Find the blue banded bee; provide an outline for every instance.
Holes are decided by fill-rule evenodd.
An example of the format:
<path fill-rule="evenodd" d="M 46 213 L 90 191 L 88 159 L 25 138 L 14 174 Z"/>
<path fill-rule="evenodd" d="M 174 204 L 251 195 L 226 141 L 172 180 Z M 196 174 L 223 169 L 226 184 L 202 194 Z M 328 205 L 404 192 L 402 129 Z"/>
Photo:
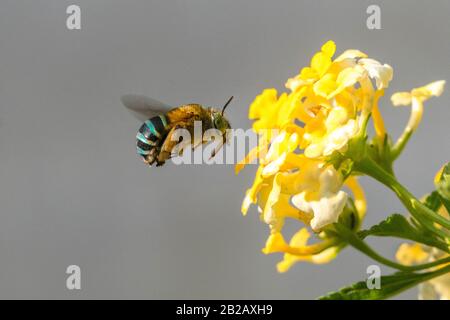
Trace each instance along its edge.
<path fill-rule="evenodd" d="M 139 129 L 136 138 L 137 153 L 142 157 L 143 161 L 149 165 L 161 166 L 169 159 L 175 155 L 172 152 L 174 148 L 182 140 L 172 139 L 172 136 L 177 129 L 187 129 L 191 135 L 192 139 L 190 143 L 193 148 L 205 141 L 195 141 L 194 128 L 195 121 L 202 121 L 202 137 L 204 132 L 209 129 L 216 129 L 220 131 L 222 135 L 222 140 L 211 156 L 213 158 L 227 140 L 227 130 L 231 128 L 229 121 L 224 117 L 224 111 L 234 97 L 231 97 L 225 104 L 221 110 L 210 108 L 206 108 L 199 104 L 187 104 L 172 108 L 158 101 L 144 96 L 132 95 L 127 95 L 122 97 L 122 103 L 140 119 L 144 122 Z"/>

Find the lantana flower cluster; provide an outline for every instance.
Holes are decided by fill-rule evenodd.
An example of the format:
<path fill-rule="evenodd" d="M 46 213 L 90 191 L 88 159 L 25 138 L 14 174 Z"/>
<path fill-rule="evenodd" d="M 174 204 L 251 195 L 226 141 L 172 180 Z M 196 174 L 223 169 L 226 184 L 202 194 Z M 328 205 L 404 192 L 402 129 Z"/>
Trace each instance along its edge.
<path fill-rule="evenodd" d="M 277 267 L 279 272 L 286 272 L 295 262 L 306 261 L 317 263 L 325 263 L 333 259 L 344 245 L 326 229 L 334 223 L 340 221 L 356 232 L 359 228 L 366 212 L 366 199 L 352 167 L 353 159 L 358 157 L 359 143 L 365 143 L 368 122 L 372 118 L 376 134 L 381 140 L 385 134 L 384 124 L 377 104 L 393 77 L 393 69 L 389 65 L 370 58 L 360 50 L 347 50 L 335 58 L 336 47 L 334 41 L 327 41 L 312 58 L 309 66 L 302 68 L 298 75 L 287 80 L 285 85 L 288 91 L 280 94 L 274 89 L 266 89 L 254 100 L 249 109 L 249 118 L 254 120 L 253 129 L 260 137 L 259 144 L 236 167 L 237 173 L 247 164 L 258 160 L 259 166 L 252 186 L 247 191 L 242 206 L 242 214 L 246 214 L 252 204 L 257 204 L 262 220 L 269 226 L 270 232 L 263 253 L 284 253 L 284 257 Z M 412 105 L 412 113 L 403 139 L 416 129 L 422 114 L 422 105 L 425 100 L 442 92 L 444 83 L 437 82 L 408 92 L 397 93 L 392 98 L 394 105 Z M 287 218 L 296 221 L 302 225 L 290 240 L 286 240 L 282 230 Z M 312 232 L 317 240 L 310 243 Z"/>

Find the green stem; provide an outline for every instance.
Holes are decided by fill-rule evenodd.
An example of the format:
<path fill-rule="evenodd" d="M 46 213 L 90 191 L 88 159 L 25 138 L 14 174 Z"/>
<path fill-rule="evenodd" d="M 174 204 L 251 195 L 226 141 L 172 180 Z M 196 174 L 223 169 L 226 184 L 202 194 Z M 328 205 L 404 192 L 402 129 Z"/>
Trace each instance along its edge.
<path fill-rule="evenodd" d="M 435 261 L 423 264 L 419 264 L 414 266 L 410 266 L 414 269 L 411 270 L 421 270 L 430 268 L 441 265 L 441 264 L 445 264 L 450 262 L 450 256 L 439 260 L 435 260 Z"/>
<path fill-rule="evenodd" d="M 409 266 L 404 265 L 397 263 L 382 256 L 375 251 L 368 245 L 362 240 L 358 236 L 358 235 L 345 226 L 337 223 L 334 226 L 337 232 L 337 236 L 342 238 L 348 242 L 352 246 L 356 249 L 360 251 L 373 259 L 387 266 L 403 271 L 413 271 L 422 270 L 437 266 L 446 263 L 450 263 L 450 256 L 445 258 L 428 263 Z"/>
<path fill-rule="evenodd" d="M 393 162 L 395 159 L 399 158 L 398 157 L 401 153 L 412 135 L 413 131 L 411 130 L 405 130 L 399 138 L 395 144 L 391 151 L 391 159 L 389 159 Z"/>
<path fill-rule="evenodd" d="M 413 281 L 407 285 L 403 287 L 399 291 L 393 292 L 385 297 L 386 298 L 395 294 L 398 294 L 423 282 L 428 281 L 432 279 L 448 273 L 450 272 L 450 265 L 447 265 L 437 270 L 426 273 L 418 274 L 413 274 L 416 275 L 421 275 L 418 277 Z"/>
<path fill-rule="evenodd" d="M 430 231 L 436 232 L 437 228 L 434 227 L 431 221 L 435 222 L 444 227 L 450 230 L 450 221 L 442 216 L 436 213 L 424 205 L 417 199 L 402 185 L 390 174 L 370 158 L 364 157 L 359 161 L 355 162 L 354 166 L 355 170 L 359 171 L 368 175 L 382 183 L 391 189 L 414 217 L 426 227 L 430 229 Z M 443 234 L 441 231 L 440 233 L 441 237 Z"/>
<path fill-rule="evenodd" d="M 427 273 L 429 274 L 423 278 L 421 282 L 426 281 L 439 276 L 446 274 L 450 272 L 450 265 L 447 265 L 435 271 Z"/>

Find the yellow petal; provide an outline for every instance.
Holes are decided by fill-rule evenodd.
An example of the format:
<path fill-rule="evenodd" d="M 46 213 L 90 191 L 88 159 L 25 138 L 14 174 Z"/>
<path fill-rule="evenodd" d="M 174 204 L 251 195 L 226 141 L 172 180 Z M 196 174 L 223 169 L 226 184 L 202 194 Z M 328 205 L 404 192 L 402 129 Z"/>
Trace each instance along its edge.
<path fill-rule="evenodd" d="M 269 235 L 268 239 L 267 239 L 265 247 L 261 251 L 265 254 L 267 254 L 279 252 L 284 252 L 288 246 L 287 245 L 281 233 L 277 232 Z"/>
<path fill-rule="evenodd" d="M 334 42 L 330 40 L 323 45 L 320 52 L 316 53 L 311 60 L 311 68 L 315 71 L 316 71 L 319 77 L 323 75 L 328 69 L 332 63 L 332 57 L 335 53 L 336 47 Z"/>
<path fill-rule="evenodd" d="M 375 95 L 374 100 L 372 111 L 372 116 L 373 118 L 375 131 L 378 137 L 382 139 L 386 136 L 386 131 L 383 118 L 380 111 L 379 112 L 378 104 L 379 98 L 383 96 L 384 94 L 384 90 L 378 90 Z"/>
<path fill-rule="evenodd" d="M 297 89 L 301 88 L 306 85 L 313 83 L 317 80 L 319 76 L 318 72 L 310 67 L 306 67 L 301 70 L 300 74 L 293 78 L 288 79 L 286 83 L 285 82 L 285 87 L 289 89 L 294 93 Z"/>
<path fill-rule="evenodd" d="M 351 49 L 345 51 L 339 56 L 335 59 L 336 62 L 340 62 L 347 59 L 364 58 L 368 57 L 367 56 L 366 54 L 358 50 Z"/>
<path fill-rule="evenodd" d="M 313 255 L 312 254 L 311 261 L 315 264 L 323 264 L 328 263 L 332 260 L 335 259 L 339 251 L 339 248 L 333 246 L 317 254 Z"/>
<path fill-rule="evenodd" d="M 396 92 L 398 93 L 394 93 L 391 97 L 391 101 L 394 106 L 403 106 L 410 105 L 412 101 L 412 97 L 410 93 L 408 92 Z"/>
<path fill-rule="evenodd" d="M 281 131 L 273 140 L 266 155 L 264 159 L 264 162 L 270 162 L 278 158 L 281 154 L 285 152 L 286 150 L 284 149 L 285 143 L 289 137 L 288 133 L 285 131 Z"/>
<path fill-rule="evenodd" d="M 359 183 L 357 177 L 353 176 L 351 176 L 345 181 L 345 185 L 349 188 L 352 193 L 354 198 L 354 202 L 360 218 L 361 219 L 364 217 L 367 209 L 367 203 L 365 195 L 364 190 Z"/>
<path fill-rule="evenodd" d="M 306 228 L 301 228 L 291 239 L 289 245 L 293 247 L 301 247 L 306 245 L 310 236 L 310 234 Z"/>
<path fill-rule="evenodd" d="M 382 64 L 373 59 L 365 58 L 358 61 L 358 65 L 359 63 L 368 72 L 370 77 L 376 80 L 376 85 L 379 90 L 387 88 L 389 84 L 393 77 L 393 70 L 391 66 L 387 64 Z"/>
<path fill-rule="evenodd" d="M 310 219 L 311 220 L 312 216 L 299 210 L 295 208 L 290 204 L 290 200 L 291 196 L 286 194 L 280 194 L 279 198 L 273 209 L 278 217 L 283 217 L 281 218 L 287 217 L 299 220 L 305 223 L 305 224 L 309 224 Z"/>
<path fill-rule="evenodd" d="M 336 81 L 335 90 L 327 95 L 327 99 L 331 99 L 332 98 L 347 88 L 353 86 L 362 78 L 364 74 L 362 68 L 361 68 L 357 66 L 353 68 L 347 68 L 340 72 L 338 76 Z"/>
<path fill-rule="evenodd" d="M 259 139 L 258 144 L 258 145 L 251 150 L 244 158 L 235 165 L 235 174 L 237 175 L 247 164 L 251 164 L 252 163 L 259 158 L 259 156 L 263 154 L 267 147 L 267 142 L 266 144 L 265 139 Z"/>
<path fill-rule="evenodd" d="M 403 243 L 399 248 L 396 254 L 396 259 L 401 263 L 407 265 L 411 265 L 413 264 L 422 262 L 428 258 L 429 254 L 423 250 L 422 245 L 418 244 L 419 243 L 411 244 Z"/>
<path fill-rule="evenodd" d="M 413 96 L 424 101 L 432 97 L 433 96 L 440 96 L 443 92 L 445 85 L 445 81 L 443 80 L 439 80 L 441 81 L 436 81 L 419 88 L 413 89 L 411 93 L 412 95 Z"/>
<path fill-rule="evenodd" d="M 321 48 L 321 51 L 328 56 L 331 57 L 333 56 L 336 50 L 336 46 L 334 42 L 332 40 L 328 40 Z"/>
<path fill-rule="evenodd" d="M 445 163 L 439 170 L 436 174 L 434 179 L 434 183 L 436 186 L 439 182 L 443 173 L 444 169 L 446 165 Z"/>
<path fill-rule="evenodd" d="M 277 90 L 272 88 L 273 89 L 265 89 L 261 94 L 257 96 L 250 106 L 249 109 L 249 118 L 252 119 L 256 119 L 261 117 L 270 106 L 276 103 L 278 99 L 277 98 Z"/>
<path fill-rule="evenodd" d="M 264 179 L 261 174 L 263 168 L 259 167 L 255 175 L 255 179 L 251 188 L 247 190 L 246 195 L 243 202 L 241 207 L 241 211 L 244 216 L 247 214 L 248 209 L 250 205 L 256 203 L 257 197 L 257 195 L 261 188 L 264 182 Z"/>
<path fill-rule="evenodd" d="M 311 158 L 316 158 L 321 156 L 323 152 L 324 147 L 322 144 L 318 143 L 314 144 L 311 144 L 305 148 L 304 153 L 306 157 Z"/>
<path fill-rule="evenodd" d="M 336 247 L 331 247 L 326 249 L 322 252 L 314 255 L 298 256 L 290 254 L 285 254 L 284 259 L 277 264 L 277 271 L 280 273 L 284 273 L 288 271 L 292 266 L 299 262 L 303 261 L 310 262 L 316 264 L 323 264 L 328 263 L 334 259 L 335 259 L 340 249 Z"/>
<path fill-rule="evenodd" d="M 302 228 L 301 230 L 294 235 L 290 242 L 288 247 L 288 251 L 291 252 L 297 249 L 302 249 L 303 254 L 299 254 L 287 253 L 284 256 L 282 261 L 277 264 L 277 272 L 283 273 L 287 271 L 296 263 L 302 261 L 306 261 L 311 262 L 315 264 L 323 264 L 329 262 L 336 257 L 339 251 L 339 247 L 334 246 L 323 242 L 317 245 L 309 246 L 306 245 L 310 235 L 306 228 Z M 305 248 L 310 248 L 312 247 L 315 246 L 314 250 L 305 250 Z M 313 253 L 315 249 L 316 253 Z"/>
<path fill-rule="evenodd" d="M 311 67 L 321 76 L 327 71 L 330 66 L 332 62 L 331 58 L 322 52 L 317 52 L 313 57 L 311 61 Z"/>
<path fill-rule="evenodd" d="M 269 163 L 265 166 L 262 172 L 262 176 L 264 177 L 268 177 L 273 175 L 279 172 L 280 168 L 284 163 L 286 159 L 287 155 L 287 153 L 285 152 L 277 158 Z"/>
<path fill-rule="evenodd" d="M 310 261 L 309 257 L 309 255 L 307 259 L 305 258 L 295 256 L 288 254 L 286 254 L 283 260 L 278 263 L 277 264 L 277 271 L 280 273 L 284 273 L 288 271 L 295 263 L 302 261 Z"/>
<path fill-rule="evenodd" d="M 335 151 L 345 151 L 349 140 L 355 136 L 358 132 L 358 125 L 355 119 L 350 119 L 346 124 L 336 128 L 336 129 L 329 133 L 326 140 L 324 144 L 323 155 L 327 156 L 332 154 Z"/>
<path fill-rule="evenodd" d="M 325 125 L 328 131 L 331 131 L 341 126 L 346 124 L 350 119 L 349 120 L 349 115 L 347 110 L 345 107 L 337 106 L 336 105 L 329 113 L 325 121 Z"/>
<path fill-rule="evenodd" d="M 279 218 L 275 213 L 274 206 L 278 201 L 281 190 L 280 180 L 279 177 L 282 174 L 276 174 L 276 175 L 273 180 L 272 188 L 267 199 L 263 212 L 263 218 L 264 222 L 268 224 L 273 226 L 277 225 L 278 221 L 276 220 Z"/>
<path fill-rule="evenodd" d="M 310 79 L 318 77 L 318 75 L 316 71 L 313 68 L 309 67 L 303 67 L 300 73 L 300 78 L 304 80 Z"/>
<path fill-rule="evenodd" d="M 336 80 L 336 76 L 333 74 L 326 74 L 314 84 L 313 88 L 315 93 L 320 96 L 327 98 L 330 94 L 336 90 L 337 85 Z"/>
<path fill-rule="evenodd" d="M 422 87 L 416 88 L 409 92 L 399 92 L 392 95 L 391 100 L 394 106 L 407 105 L 413 104 L 412 103 L 413 98 L 418 99 L 421 103 L 433 96 L 440 96 L 443 92 L 446 83 L 443 79 L 439 81 L 436 81 L 428 84 Z"/>

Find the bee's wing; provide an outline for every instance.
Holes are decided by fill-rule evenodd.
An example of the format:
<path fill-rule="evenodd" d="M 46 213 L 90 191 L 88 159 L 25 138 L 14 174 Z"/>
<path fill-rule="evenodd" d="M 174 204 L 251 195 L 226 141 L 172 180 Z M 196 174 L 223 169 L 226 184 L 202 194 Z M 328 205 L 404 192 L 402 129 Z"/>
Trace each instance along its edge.
<path fill-rule="evenodd" d="M 139 120 L 144 121 L 157 115 L 166 113 L 173 108 L 168 105 L 154 99 L 141 95 L 135 95 L 131 94 L 129 95 L 125 95 L 120 98 L 124 106 L 133 113 L 133 115 L 139 119 Z"/>

